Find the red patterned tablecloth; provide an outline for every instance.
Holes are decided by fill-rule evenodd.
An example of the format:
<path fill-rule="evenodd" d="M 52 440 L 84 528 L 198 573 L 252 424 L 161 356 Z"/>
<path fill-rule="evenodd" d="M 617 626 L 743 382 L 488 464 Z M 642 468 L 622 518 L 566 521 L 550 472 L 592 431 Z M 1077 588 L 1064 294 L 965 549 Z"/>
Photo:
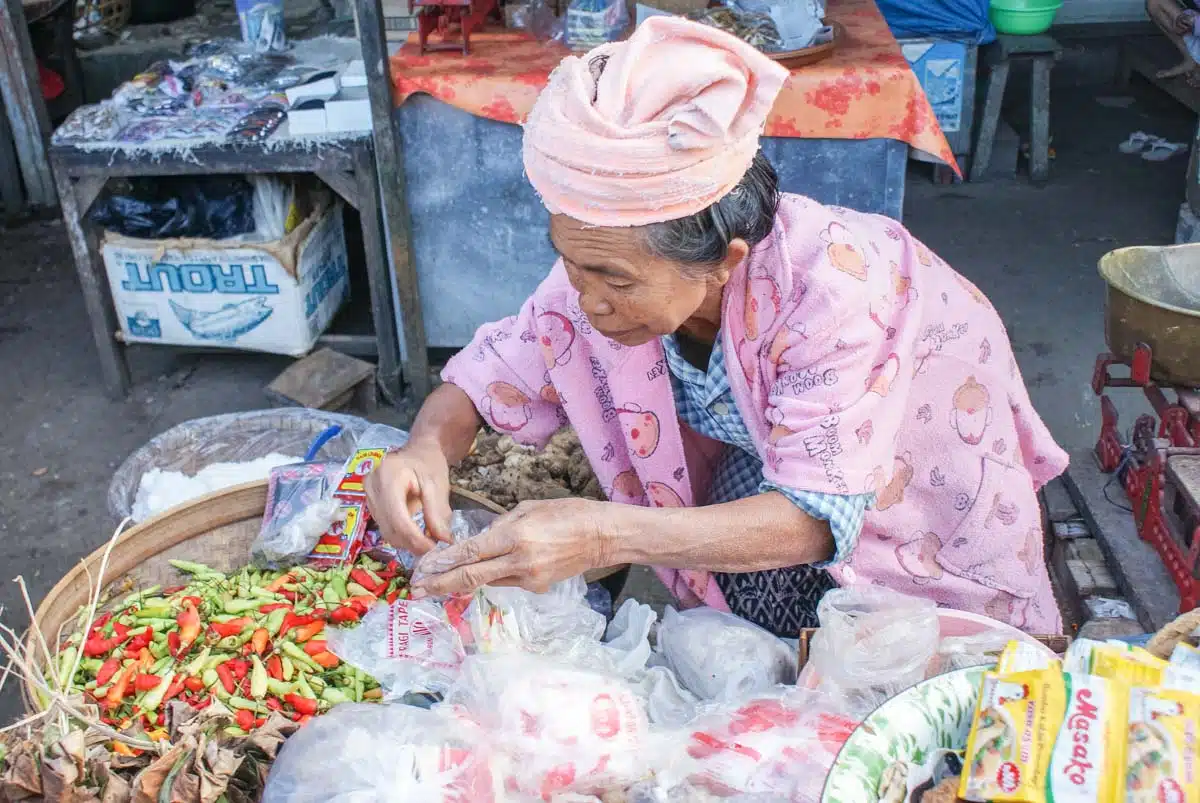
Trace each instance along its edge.
<path fill-rule="evenodd" d="M 923 91 L 873 0 L 829 0 L 826 19 L 842 23 L 846 36 L 832 56 L 816 64 L 795 70 L 777 101 L 766 128 L 767 136 L 854 139 L 893 138 L 955 165 L 954 158 Z M 536 41 L 517 31 L 484 32 L 473 35 L 470 57 L 449 51 L 419 55 L 414 35 L 390 60 L 399 103 L 420 91 L 478 116 L 511 123 L 523 121 L 555 65 L 569 52 L 562 46 Z"/>

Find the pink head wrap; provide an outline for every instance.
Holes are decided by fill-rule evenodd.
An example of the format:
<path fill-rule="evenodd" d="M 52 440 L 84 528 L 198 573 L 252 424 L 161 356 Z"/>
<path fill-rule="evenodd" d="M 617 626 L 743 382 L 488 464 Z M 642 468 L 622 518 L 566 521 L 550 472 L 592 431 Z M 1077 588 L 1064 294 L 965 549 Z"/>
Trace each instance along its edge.
<path fill-rule="evenodd" d="M 600 46 L 582 57 L 567 56 L 550 76 L 525 125 L 524 162 L 527 175 L 551 214 L 564 214 L 591 225 L 615 227 L 639 226 L 681 218 L 699 212 L 724 197 L 742 178 L 756 154 L 766 118 L 789 73 L 765 55 L 731 35 L 682 18 L 661 16 L 645 20 L 627 41 Z"/>

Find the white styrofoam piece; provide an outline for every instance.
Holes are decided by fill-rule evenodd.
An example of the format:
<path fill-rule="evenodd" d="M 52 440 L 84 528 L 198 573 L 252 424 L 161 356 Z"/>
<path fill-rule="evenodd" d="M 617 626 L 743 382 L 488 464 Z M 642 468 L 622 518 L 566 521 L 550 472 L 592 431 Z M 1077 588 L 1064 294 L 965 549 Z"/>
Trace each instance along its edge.
<path fill-rule="evenodd" d="M 365 72 L 365 65 L 362 59 L 352 61 L 340 74 L 340 83 L 341 87 L 362 87 L 367 85 L 367 78 Z"/>
<path fill-rule="evenodd" d="M 334 99 L 326 102 L 326 124 L 330 132 L 364 131 L 372 129 L 372 121 L 370 103 L 364 88 L 349 88 L 344 90 Z"/>
<path fill-rule="evenodd" d="M 340 85 L 337 74 L 330 77 L 314 82 L 300 85 L 287 89 L 286 94 L 291 107 L 305 100 L 314 99 L 327 100 L 336 96 L 340 89 Z"/>
<path fill-rule="evenodd" d="M 101 250 L 120 326 L 127 342 L 231 348 L 299 356 L 307 353 L 349 295 L 348 265 L 340 204 L 327 210 L 297 248 L 296 277 L 291 276 L 276 256 L 260 245 L 203 240 L 164 249 L 160 241 L 135 242 L 128 238 L 106 240 Z"/>
<path fill-rule="evenodd" d="M 328 133 L 325 107 L 313 109 L 293 109 L 288 112 L 289 133 L 296 135 L 316 135 Z"/>

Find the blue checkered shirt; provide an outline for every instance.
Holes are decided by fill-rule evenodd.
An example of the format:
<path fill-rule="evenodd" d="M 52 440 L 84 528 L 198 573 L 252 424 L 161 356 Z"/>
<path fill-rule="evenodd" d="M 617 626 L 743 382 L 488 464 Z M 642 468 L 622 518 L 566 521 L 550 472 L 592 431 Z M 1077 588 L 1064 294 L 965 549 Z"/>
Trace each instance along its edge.
<path fill-rule="evenodd" d="M 671 376 L 678 415 L 688 426 L 701 435 L 735 447 L 727 450 L 713 479 L 709 497 L 710 504 L 717 504 L 771 491 L 780 492 L 811 517 L 829 522 L 836 548 L 834 556 L 828 561 L 813 567 L 822 568 L 839 563 L 849 558 L 857 544 L 866 510 L 873 502 L 874 494 L 838 495 L 781 487 L 764 479 L 762 461 L 735 402 L 730 386 L 721 340 L 718 336 L 712 350 L 707 372 L 700 371 L 682 356 L 675 335 L 669 335 L 661 338 Z"/>

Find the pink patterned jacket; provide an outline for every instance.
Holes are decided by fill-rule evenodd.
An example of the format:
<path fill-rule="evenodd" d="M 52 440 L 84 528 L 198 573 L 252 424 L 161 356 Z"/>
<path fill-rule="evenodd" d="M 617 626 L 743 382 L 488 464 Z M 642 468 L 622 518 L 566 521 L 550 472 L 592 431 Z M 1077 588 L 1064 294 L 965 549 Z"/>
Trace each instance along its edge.
<path fill-rule="evenodd" d="M 941 605 L 992 616 L 1031 632 L 1057 633 L 1061 623 L 1045 565 L 1037 488 L 1064 471 L 1068 461 L 1031 405 L 1002 322 L 984 295 L 895 222 L 786 195 L 772 233 L 735 272 L 725 290 L 721 331 L 735 400 L 763 458 L 765 479 L 786 487 L 829 493 L 876 493 L 853 557 L 830 569 L 841 586 L 869 583 L 932 599 Z M 472 344 L 450 362 L 442 377 L 466 391 L 489 423 L 524 443 L 541 445 L 563 424 L 573 425 L 608 497 L 615 502 L 661 506 L 702 505 L 719 446 L 679 424 L 661 342 L 655 340 L 635 348 L 622 347 L 595 332 L 579 307 L 577 294 L 559 263 L 517 315 L 480 328 Z M 714 579 L 705 571 L 656 570 L 682 604 L 728 607 Z"/>

